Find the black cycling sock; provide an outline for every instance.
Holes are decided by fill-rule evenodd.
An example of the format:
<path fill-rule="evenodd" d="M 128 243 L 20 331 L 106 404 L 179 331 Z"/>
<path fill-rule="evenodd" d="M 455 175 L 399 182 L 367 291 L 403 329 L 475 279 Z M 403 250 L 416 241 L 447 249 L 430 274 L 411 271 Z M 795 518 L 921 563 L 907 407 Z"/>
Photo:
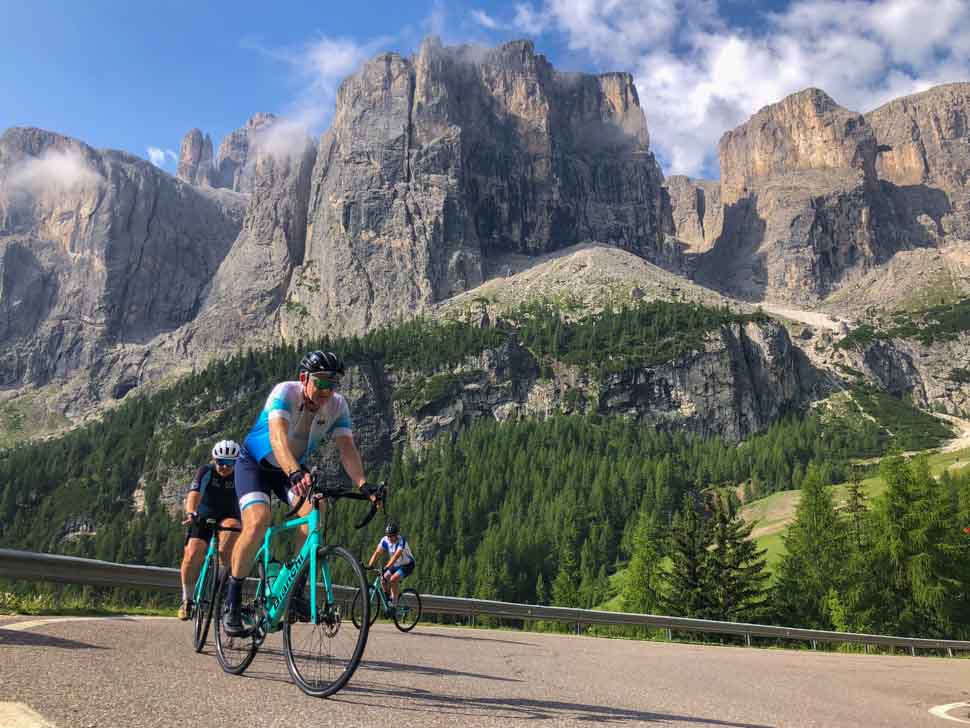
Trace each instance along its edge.
<path fill-rule="evenodd" d="M 227 591 L 226 602 L 227 607 L 231 609 L 236 607 L 239 603 L 244 579 L 239 579 L 231 575 L 229 578 Z"/>

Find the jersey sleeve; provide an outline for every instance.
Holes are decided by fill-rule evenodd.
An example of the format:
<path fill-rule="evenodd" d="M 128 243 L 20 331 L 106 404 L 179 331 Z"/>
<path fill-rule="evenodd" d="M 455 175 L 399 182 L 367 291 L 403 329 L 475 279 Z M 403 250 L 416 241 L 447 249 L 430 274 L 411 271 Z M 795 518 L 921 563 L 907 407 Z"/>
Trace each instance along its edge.
<path fill-rule="evenodd" d="M 388 543 L 386 538 L 382 538 L 379 544 L 379 548 L 386 553 L 389 552 L 389 548 Z"/>
<path fill-rule="evenodd" d="M 328 430 L 328 435 L 333 438 L 344 436 L 352 436 L 352 424 L 348 405 L 345 399 L 341 397 L 339 410 L 336 418 Z"/>
<path fill-rule="evenodd" d="M 200 466 L 198 469 L 190 485 L 189 490 L 191 492 L 200 492 L 201 488 L 201 484 L 204 476 L 207 471 L 207 466 Z"/>
<path fill-rule="evenodd" d="M 264 411 L 269 421 L 276 419 L 283 419 L 290 423 L 292 419 L 291 403 L 288 394 L 287 383 L 280 383 L 271 392 L 264 407 Z"/>

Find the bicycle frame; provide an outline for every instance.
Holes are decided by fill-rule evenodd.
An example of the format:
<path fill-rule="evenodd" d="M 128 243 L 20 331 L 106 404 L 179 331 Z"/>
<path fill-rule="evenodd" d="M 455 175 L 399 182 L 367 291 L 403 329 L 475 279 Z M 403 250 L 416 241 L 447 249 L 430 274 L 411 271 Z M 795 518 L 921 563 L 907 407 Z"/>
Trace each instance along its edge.
<path fill-rule="evenodd" d="M 309 558 L 310 611 L 310 619 L 313 624 L 319 624 L 317 608 L 317 551 L 323 544 L 319 528 L 320 521 L 319 503 L 315 503 L 308 515 L 290 520 L 279 526 L 267 528 L 263 542 L 256 556 L 257 564 L 261 558 L 265 574 L 269 574 L 269 565 L 272 558 L 270 547 L 273 536 L 279 532 L 296 528 L 306 524 L 308 528 L 308 536 L 296 557 L 288 564 L 283 565 L 270 588 L 264 583 L 261 587 L 266 604 L 265 619 L 266 632 L 274 632 L 281 629 L 291 597 L 290 592 L 304 564 Z M 328 605 L 334 602 L 333 587 L 328 563 L 324 562 L 322 572 L 324 586 Z"/>
<path fill-rule="evenodd" d="M 207 551 L 198 577 L 193 592 L 193 600 L 196 605 L 201 601 L 202 591 L 206 576 L 210 567 L 210 564 L 217 563 L 218 557 L 218 533 L 213 533 L 210 539 Z"/>
<path fill-rule="evenodd" d="M 377 594 L 380 602 L 380 608 L 383 610 L 382 613 L 386 614 L 389 608 L 389 604 L 385 596 L 384 591 L 381 587 L 381 575 L 379 572 L 375 577 L 375 578 L 370 588 L 370 595 Z"/>

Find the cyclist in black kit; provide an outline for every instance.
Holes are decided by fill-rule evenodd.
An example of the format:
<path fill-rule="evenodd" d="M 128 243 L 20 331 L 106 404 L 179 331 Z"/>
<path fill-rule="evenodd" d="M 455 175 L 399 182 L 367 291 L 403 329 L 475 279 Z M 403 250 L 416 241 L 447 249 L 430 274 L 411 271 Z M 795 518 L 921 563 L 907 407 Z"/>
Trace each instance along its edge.
<path fill-rule="evenodd" d="M 212 529 L 205 525 L 206 519 L 214 519 L 223 527 L 240 527 L 240 515 L 235 488 L 235 464 L 241 447 L 233 440 L 222 440 L 213 447 L 211 462 L 199 468 L 186 496 L 185 506 L 186 516 L 182 523 L 188 526 L 183 558 L 181 566 L 182 600 L 178 613 L 179 619 L 186 620 L 191 618 L 193 589 L 212 534 Z M 220 562 L 227 567 L 231 562 L 231 555 L 238 533 L 222 531 L 220 535 Z"/>

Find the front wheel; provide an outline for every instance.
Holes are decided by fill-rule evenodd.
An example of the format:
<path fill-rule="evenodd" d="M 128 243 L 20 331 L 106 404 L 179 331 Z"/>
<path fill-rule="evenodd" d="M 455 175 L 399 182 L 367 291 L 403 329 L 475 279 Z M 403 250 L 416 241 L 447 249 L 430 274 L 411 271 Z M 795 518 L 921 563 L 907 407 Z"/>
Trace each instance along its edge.
<path fill-rule="evenodd" d="M 421 617 L 422 609 L 420 596 L 416 590 L 409 588 L 401 591 L 396 605 L 394 608 L 393 616 L 396 627 L 403 632 L 408 632 L 416 626 Z"/>
<path fill-rule="evenodd" d="M 370 625 L 362 617 L 359 629 L 351 629 L 353 595 L 367 593 L 367 586 L 363 572 L 357 560 L 344 547 L 330 546 L 317 550 L 317 562 L 315 598 L 311 592 L 310 579 L 306 580 L 302 594 L 309 604 L 314 597 L 316 602 L 316 622 L 312 616 L 312 609 L 303 614 L 291 614 L 283 628 L 284 648 L 291 677 L 306 694 L 316 697 L 328 697 L 339 691 L 348 681 L 358 666 L 365 648 Z M 334 601 L 328 602 L 323 574 L 328 574 L 333 587 Z M 301 570 L 305 572 L 311 567 L 309 558 Z M 363 602 L 362 607 L 365 614 L 370 611 Z"/>
<path fill-rule="evenodd" d="M 205 645 L 213 614 L 218 578 L 218 559 L 211 559 L 205 566 L 205 576 L 199 592 L 199 598 L 195 605 L 193 642 L 195 651 L 198 653 L 202 651 Z"/>

